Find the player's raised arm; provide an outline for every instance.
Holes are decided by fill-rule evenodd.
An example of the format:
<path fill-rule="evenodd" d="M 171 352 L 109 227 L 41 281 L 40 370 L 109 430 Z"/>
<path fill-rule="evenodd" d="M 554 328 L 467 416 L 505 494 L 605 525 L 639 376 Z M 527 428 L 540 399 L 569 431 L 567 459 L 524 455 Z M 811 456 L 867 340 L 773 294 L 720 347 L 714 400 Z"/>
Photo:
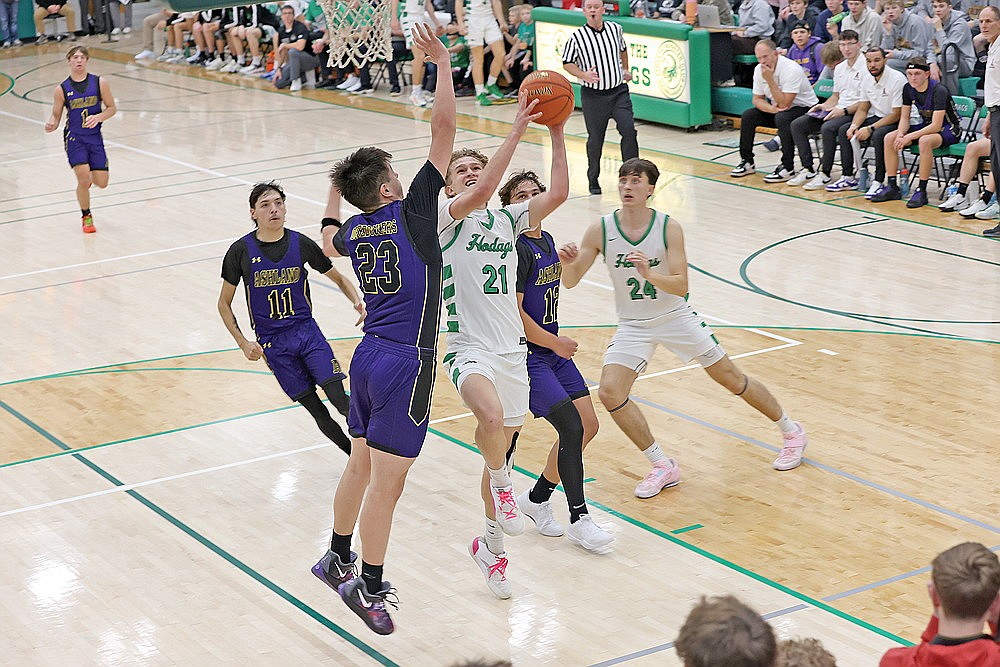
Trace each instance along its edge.
<path fill-rule="evenodd" d="M 527 96 L 522 93 L 518 99 L 519 107 L 509 134 L 482 171 L 476 183 L 471 187 L 453 200 L 449 207 L 449 214 L 455 220 L 461 220 L 488 202 L 499 186 L 504 173 L 508 167 L 514 152 L 529 123 L 542 115 L 533 111 L 538 100 L 527 101 Z"/>
<path fill-rule="evenodd" d="M 413 28 L 413 42 L 418 47 L 437 65 L 437 79 L 435 100 L 433 104 L 431 119 L 431 143 L 428 159 L 442 175 L 446 174 L 453 149 L 456 130 L 456 107 L 449 53 L 444 45 L 427 25 L 418 22 Z"/>
<path fill-rule="evenodd" d="M 602 251 L 602 228 L 598 222 L 588 227 L 579 247 L 573 243 L 564 244 L 558 251 L 562 265 L 562 274 L 561 279 L 562 285 L 568 288 L 575 287 L 593 264 L 597 257 Z"/>
<path fill-rule="evenodd" d="M 333 243 L 333 238 L 341 226 L 341 196 L 335 185 L 331 184 L 328 193 L 328 199 L 321 225 L 322 243 L 322 249 L 324 254 L 329 257 L 341 257 Z"/>
<path fill-rule="evenodd" d="M 551 127 L 549 129 L 552 146 L 552 152 L 550 178 L 548 190 L 532 198 L 529 205 L 531 227 L 537 227 L 542 220 L 554 211 L 567 199 L 569 192 L 569 182 L 568 163 L 564 131 L 566 121 Z"/>

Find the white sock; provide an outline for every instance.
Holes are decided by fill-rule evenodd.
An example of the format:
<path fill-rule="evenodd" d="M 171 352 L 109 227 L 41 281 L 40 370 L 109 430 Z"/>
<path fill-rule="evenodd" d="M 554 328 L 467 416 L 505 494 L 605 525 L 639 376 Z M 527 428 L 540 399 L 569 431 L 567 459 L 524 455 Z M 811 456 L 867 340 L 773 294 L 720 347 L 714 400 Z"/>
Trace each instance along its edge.
<path fill-rule="evenodd" d="M 484 540 L 489 551 L 495 555 L 504 554 L 503 533 L 499 523 L 494 520 L 486 518 L 486 530 L 484 534 Z"/>
<path fill-rule="evenodd" d="M 261 57 L 259 56 L 253 58 L 251 64 L 256 67 L 260 66 L 261 61 Z"/>
<path fill-rule="evenodd" d="M 504 488 L 512 485 L 509 473 L 505 465 L 498 470 L 494 470 L 488 466 L 486 466 L 490 478 L 491 484 L 494 488 Z"/>
<path fill-rule="evenodd" d="M 414 85 L 412 88 L 412 92 L 415 94 L 421 94 L 423 90 L 422 85 Z"/>
<path fill-rule="evenodd" d="M 642 452 L 652 464 L 662 463 L 666 463 L 668 459 L 657 442 L 654 441 L 653 445 Z"/>
<path fill-rule="evenodd" d="M 486 93 L 485 92 L 485 85 L 483 84 L 475 84 L 475 90 L 477 95 Z"/>
<path fill-rule="evenodd" d="M 799 426 L 783 412 L 781 417 L 776 423 L 783 434 L 794 434 L 799 432 Z"/>
<path fill-rule="evenodd" d="M 492 86 L 496 84 L 498 79 L 497 77 L 493 76 L 488 76 L 487 79 L 486 85 L 488 86 Z"/>

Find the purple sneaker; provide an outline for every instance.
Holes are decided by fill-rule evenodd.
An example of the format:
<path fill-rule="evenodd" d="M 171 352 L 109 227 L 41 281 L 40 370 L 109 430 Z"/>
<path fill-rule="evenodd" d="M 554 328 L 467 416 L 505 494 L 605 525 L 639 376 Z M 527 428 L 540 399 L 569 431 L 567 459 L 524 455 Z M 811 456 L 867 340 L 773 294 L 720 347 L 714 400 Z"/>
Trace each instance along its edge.
<path fill-rule="evenodd" d="M 313 574 L 335 591 L 339 590 L 340 585 L 350 581 L 356 577 L 356 564 L 358 556 L 354 551 L 350 552 L 350 563 L 344 564 L 337 554 L 329 550 L 311 569 Z"/>
<path fill-rule="evenodd" d="M 339 592 L 346 605 L 356 614 L 360 617 L 371 630 L 380 635 L 389 635 L 395 630 L 394 625 L 385 607 L 386 603 L 390 604 L 394 609 L 398 609 L 395 591 L 388 582 L 383 582 L 384 589 L 373 595 L 368 593 L 362 577 L 356 577 L 340 586 Z"/>

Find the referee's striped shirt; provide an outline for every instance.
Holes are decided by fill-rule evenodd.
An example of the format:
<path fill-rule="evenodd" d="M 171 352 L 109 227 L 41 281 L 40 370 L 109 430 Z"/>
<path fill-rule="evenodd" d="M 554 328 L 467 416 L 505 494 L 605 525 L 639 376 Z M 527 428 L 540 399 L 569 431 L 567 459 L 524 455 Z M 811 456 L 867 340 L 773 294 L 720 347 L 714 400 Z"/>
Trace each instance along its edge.
<path fill-rule="evenodd" d="M 586 24 L 574 31 L 564 44 L 563 63 L 574 63 L 584 71 L 595 69 L 599 77 L 598 83 L 594 84 L 581 81 L 581 86 L 601 90 L 608 90 L 623 84 L 621 53 L 626 47 L 621 26 L 614 22 L 604 20 L 602 30 L 597 30 Z"/>

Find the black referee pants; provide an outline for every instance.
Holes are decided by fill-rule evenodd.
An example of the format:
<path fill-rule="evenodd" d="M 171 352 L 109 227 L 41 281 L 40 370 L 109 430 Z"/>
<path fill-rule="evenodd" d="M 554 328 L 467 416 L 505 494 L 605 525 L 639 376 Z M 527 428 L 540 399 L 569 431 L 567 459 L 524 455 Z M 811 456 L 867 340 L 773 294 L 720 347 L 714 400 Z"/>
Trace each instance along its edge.
<path fill-rule="evenodd" d="M 637 157 L 639 153 L 632 104 L 627 83 L 608 90 L 598 90 L 585 87 L 581 88 L 582 109 L 588 136 L 586 145 L 588 160 L 587 176 L 591 188 L 599 187 L 600 164 L 604 142 L 609 120 L 614 118 L 621 139 L 620 144 L 622 161 Z"/>

